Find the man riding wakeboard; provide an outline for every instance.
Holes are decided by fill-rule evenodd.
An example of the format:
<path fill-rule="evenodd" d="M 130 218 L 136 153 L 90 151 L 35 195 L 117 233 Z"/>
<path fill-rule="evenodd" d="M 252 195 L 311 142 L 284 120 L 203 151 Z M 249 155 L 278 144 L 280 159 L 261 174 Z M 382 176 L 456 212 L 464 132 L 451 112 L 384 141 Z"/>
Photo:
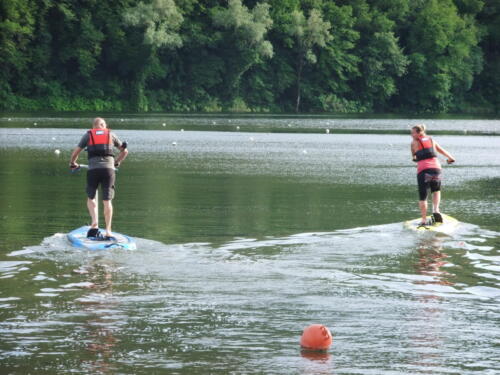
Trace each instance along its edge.
<path fill-rule="evenodd" d="M 128 153 L 127 147 L 127 143 L 120 141 L 116 135 L 108 129 L 105 120 L 99 117 L 94 119 L 93 123 L 93 127 L 84 134 L 79 143 L 72 153 L 69 165 L 72 170 L 78 169 L 80 167 L 76 162 L 81 151 L 87 148 L 88 154 L 88 166 L 86 191 L 87 195 L 87 207 L 92 220 L 91 227 L 87 233 L 87 237 L 99 240 L 108 240 L 113 239 L 111 228 L 113 211 L 112 200 L 114 196 L 115 184 L 115 170 L 126 157 Z M 99 231 L 98 226 L 98 205 L 96 201 L 96 193 L 99 185 L 101 185 L 103 196 L 102 196 L 106 226 L 104 237 Z M 113 147 L 119 148 L 120 152 L 117 158 L 114 158 Z"/>

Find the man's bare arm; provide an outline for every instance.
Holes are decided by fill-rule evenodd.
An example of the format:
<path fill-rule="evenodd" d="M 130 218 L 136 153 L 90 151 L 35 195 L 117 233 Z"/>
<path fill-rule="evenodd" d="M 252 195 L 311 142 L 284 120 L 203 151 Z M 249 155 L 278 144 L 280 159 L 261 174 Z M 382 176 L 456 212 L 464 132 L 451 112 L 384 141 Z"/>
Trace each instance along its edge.
<path fill-rule="evenodd" d="M 120 152 L 116 159 L 115 160 L 115 165 L 118 165 L 127 157 L 128 153 L 128 149 L 126 148 L 120 147 Z"/>
<path fill-rule="evenodd" d="M 77 160 L 79 155 L 83 149 L 77 146 L 74 150 L 71 155 L 70 162 L 69 164 L 71 168 L 75 168 L 78 167 L 78 164 L 76 164 L 76 160 Z"/>

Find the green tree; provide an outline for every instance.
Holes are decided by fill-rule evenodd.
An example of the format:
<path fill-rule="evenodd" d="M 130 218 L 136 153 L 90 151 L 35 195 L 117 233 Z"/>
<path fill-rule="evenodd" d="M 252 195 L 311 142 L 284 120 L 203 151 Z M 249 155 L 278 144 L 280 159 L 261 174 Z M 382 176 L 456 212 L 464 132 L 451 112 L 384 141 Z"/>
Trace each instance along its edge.
<path fill-rule="evenodd" d="M 500 3 L 495 0 L 275 0 L 132 0 L 83 1 L 62 0 L 2 0 L 0 4 L 0 109 L 19 110 L 55 110 L 218 111 L 222 110 L 291 111 L 422 111 L 499 110 L 500 102 Z"/>
<path fill-rule="evenodd" d="M 312 9 L 307 20 L 302 10 L 294 10 L 292 14 L 291 21 L 288 27 L 288 33 L 293 39 L 293 48 L 295 53 L 296 65 L 296 92 L 295 111 L 299 112 L 301 96 L 301 87 L 302 75 L 304 67 L 307 63 L 311 64 L 315 64 L 318 60 L 314 49 L 321 48 L 325 48 L 327 44 L 332 38 L 330 31 L 331 25 L 328 21 L 324 21 L 320 10 L 316 9 Z"/>
<path fill-rule="evenodd" d="M 420 110 L 441 111 L 447 111 L 466 91 L 470 89 L 475 75 L 480 71 L 482 63 L 481 51 L 477 48 L 480 35 L 474 19 L 468 15 L 460 16 L 452 0 L 429 0 L 413 6 L 412 17 L 409 24 L 407 47 L 411 63 L 408 74 L 402 82 L 402 90 L 408 93 L 405 97 L 406 105 L 410 108 L 416 108 Z"/>
<path fill-rule="evenodd" d="M 265 3 L 257 3 L 251 11 L 243 5 L 241 0 L 228 0 L 228 8 L 215 8 L 212 13 L 212 18 L 215 26 L 223 30 L 219 37 L 219 52 L 224 56 L 226 71 L 224 82 L 226 95 L 226 99 L 233 100 L 239 97 L 240 93 L 239 89 L 242 76 L 254 65 L 263 62 L 263 59 L 273 57 L 273 48 L 271 43 L 265 39 L 267 33 L 272 26 L 273 22 L 269 14 L 269 5 Z"/>
<path fill-rule="evenodd" d="M 136 71 L 135 76 L 132 82 L 132 104 L 135 109 L 139 111 L 148 111 L 148 100 L 145 92 L 147 80 L 154 77 L 158 78 L 165 74 L 161 67 L 161 63 L 158 59 L 158 50 L 162 48 L 173 49 L 182 46 L 182 39 L 178 32 L 183 21 L 183 17 L 173 0 L 153 0 L 152 2 L 146 3 L 141 1 L 135 6 L 124 11 L 124 19 L 127 24 L 139 28 L 143 38 L 141 45 L 135 40 L 136 51 L 135 58 Z"/>
<path fill-rule="evenodd" d="M 477 16 L 479 22 L 482 26 L 484 31 L 484 37 L 481 43 L 482 50 L 485 58 L 484 68 L 480 75 L 475 80 L 472 92 L 471 91 L 470 99 L 473 105 L 478 105 L 482 107 L 488 107 L 500 114 L 500 19 L 500 1 L 487 1 Z"/>
<path fill-rule="evenodd" d="M 317 111 L 354 112 L 363 110 L 362 105 L 356 101 L 357 97 L 353 93 L 351 82 L 360 76 L 360 65 L 361 59 L 356 54 L 356 46 L 361 34 L 354 29 L 356 20 L 353 14 L 353 8 L 349 5 L 338 6 L 332 2 L 326 0 L 322 7 L 324 19 L 332 24 L 331 33 L 332 37 L 325 48 L 318 50 L 318 62 L 313 66 L 306 67 L 309 79 L 303 82 L 302 108 Z"/>
<path fill-rule="evenodd" d="M 377 103 L 381 106 L 385 105 L 386 101 L 397 92 L 396 82 L 396 78 L 402 76 L 406 71 L 408 60 L 398 43 L 397 37 L 391 32 L 375 32 L 371 38 L 371 42 L 365 49 L 365 54 L 362 59 L 362 68 L 365 85 L 365 91 L 364 96 L 370 97 L 372 101 Z"/>
<path fill-rule="evenodd" d="M 24 81 L 23 76 L 27 73 L 26 69 L 29 62 L 29 57 L 28 48 L 33 37 L 34 33 L 34 16 L 36 10 L 31 1 L 25 0 L 3 0 L 0 4 L 0 102 L 4 102 L 1 106 L 6 106 L 14 99 L 13 95 L 19 90 L 15 82 Z"/>
<path fill-rule="evenodd" d="M 385 110 L 389 107 L 389 100 L 398 94 L 397 83 L 407 71 L 408 59 L 396 33 L 398 22 L 404 22 L 407 11 L 404 0 L 379 0 L 375 1 L 355 0 L 351 3 L 356 20 L 355 29 L 361 34 L 355 50 L 360 60 L 359 69 L 361 74 L 351 83 L 351 87 L 361 102 L 365 103 L 368 108 L 378 111 Z"/>

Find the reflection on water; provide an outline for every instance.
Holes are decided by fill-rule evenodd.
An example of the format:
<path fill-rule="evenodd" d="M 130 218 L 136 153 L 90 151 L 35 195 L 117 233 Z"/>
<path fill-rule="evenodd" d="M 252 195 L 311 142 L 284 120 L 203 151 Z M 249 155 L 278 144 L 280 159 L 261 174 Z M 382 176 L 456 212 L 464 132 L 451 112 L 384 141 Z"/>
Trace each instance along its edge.
<path fill-rule="evenodd" d="M 443 242 L 442 238 L 435 236 L 430 238 L 421 240 L 418 245 L 418 254 L 419 260 L 416 266 L 417 273 L 428 276 L 433 280 L 421 281 L 422 284 L 432 283 L 442 285 L 454 285 L 449 279 L 453 277 L 454 275 L 441 268 L 451 265 L 445 259 L 449 257 L 443 251 Z"/>
<path fill-rule="evenodd" d="M 9 253 L 11 257 L 20 255 L 30 263 L 18 264 L 18 273 L 24 267 L 29 269 L 49 260 L 63 269 L 51 275 L 55 281 L 44 280 L 39 288 L 51 285 L 56 294 L 53 299 L 51 322 L 62 332 L 71 333 L 85 353 L 78 371 L 85 373 L 112 373 L 132 365 L 174 369 L 180 373 L 204 373 L 202 369 L 209 366 L 225 373 L 242 372 L 302 373 L 307 374 L 368 373 L 392 364 L 398 373 L 446 373 L 474 365 L 481 357 L 482 369 L 489 368 L 495 349 L 481 336 L 499 333 L 494 321 L 484 316 L 498 316 L 496 298 L 485 299 L 469 292 L 481 270 L 472 267 L 468 272 L 470 252 L 480 255 L 497 251 L 492 245 L 499 234 L 463 222 L 453 237 L 404 230 L 402 223 L 319 233 L 307 233 L 261 240 L 240 238 L 221 245 L 206 243 L 169 245 L 138 239 L 139 250 L 132 252 L 113 251 L 102 253 L 75 251 L 58 235 L 47 238 L 44 244 Z M 330 351 L 322 354 L 301 352 L 298 342 L 303 326 L 313 322 L 321 322 L 332 329 L 334 343 Z M 12 315 L 0 325 L 7 347 L 21 342 L 26 353 L 39 353 L 11 324 Z M 482 255 L 482 265 L 498 266 L 497 258 Z M 47 332 L 34 327 L 30 341 L 41 339 Z M 61 272 L 69 277 L 63 284 L 77 286 L 72 294 L 61 285 Z M 46 324 L 45 315 L 36 313 L 31 317 L 40 327 Z M 16 359 L 4 349 L 2 357 L 15 366 Z M 477 355 L 470 355 L 468 341 L 474 338 Z M 500 273 L 496 273 L 495 279 L 488 283 L 490 289 L 499 283 Z M 22 303 L 16 305 L 17 314 L 23 312 Z M 353 353 L 364 361 L 353 362 Z M 67 297 L 58 302 L 56 295 Z M 69 303 L 71 314 L 63 306 Z M 464 325 L 471 330 L 464 335 Z M 25 279 L 16 275 L 17 283 Z M 5 271 L 12 272 L 14 264 Z"/>
<path fill-rule="evenodd" d="M 450 236 L 404 230 L 402 222 L 418 215 L 414 165 L 408 163 L 408 136 L 363 134 L 277 134 L 207 131 L 119 131 L 124 139 L 131 139 L 131 155 L 118 174 L 115 229 L 137 237 L 138 251 L 91 252 L 73 249 L 63 234 L 85 223 L 87 219 L 83 189 L 85 174 L 69 174 L 65 163 L 82 129 L 0 129 L 0 373 L 15 374 L 149 374 L 154 373 L 201 374 L 489 374 L 496 368 L 498 356 L 500 277 L 498 194 L 500 157 L 497 137 L 439 136 L 462 162 L 446 170 L 443 208 L 462 223 Z M 303 327 L 318 322 L 329 327 L 335 339 L 327 353 L 303 353 L 298 344 Z"/>
<path fill-rule="evenodd" d="M 445 359 L 441 354 L 440 349 L 443 345 L 444 338 L 441 332 L 441 328 L 443 324 L 442 318 L 446 316 L 446 312 L 440 305 L 446 302 L 443 297 L 437 294 L 432 293 L 432 288 L 427 293 L 418 297 L 417 301 L 422 304 L 421 310 L 415 317 L 416 323 L 409 335 L 413 347 L 419 355 L 411 365 L 418 369 L 425 368 L 427 373 L 432 373 L 444 365 Z M 449 281 L 454 275 L 446 271 L 445 267 L 453 265 L 445 260 L 449 257 L 443 248 L 443 238 L 436 236 L 431 236 L 419 240 L 417 245 L 418 261 L 415 266 L 417 273 L 428 277 L 424 280 L 416 280 L 414 284 L 421 285 L 437 285 L 454 286 L 453 282 Z"/>
<path fill-rule="evenodd" d="M 300 354 L 302 358 L 307 359 L 301 363 L 300 374 L 307 375 L 333 375 L 336 373 L 333 358 L 333 356 L 328 352 L 301 350 Z"/>
<path fill-rule="evenodd" d="M 102 264 L 97 261 L 93 261 L 91 265 L 77 271 L 86 274 L 89 280 L 89 286 L 92 290 L 91 294 L 78 298 L 76 301 L 82 304 L 82 310 L 88 317 L 83 325 L 86 349 L 91 355 L 85 367 L 92 373 L 105 374 L 114 374 L 118 369 L 114 364 L 110 362 L 114 356 L 114 349 L 118 341 L 115 332 L 119 334 L 120 316 L 115 312 L 120 300 L 112 298 L 113 292 L 113 275 L 108 264 Z M 98 295 L 98 299 L 94 298 Z"/>

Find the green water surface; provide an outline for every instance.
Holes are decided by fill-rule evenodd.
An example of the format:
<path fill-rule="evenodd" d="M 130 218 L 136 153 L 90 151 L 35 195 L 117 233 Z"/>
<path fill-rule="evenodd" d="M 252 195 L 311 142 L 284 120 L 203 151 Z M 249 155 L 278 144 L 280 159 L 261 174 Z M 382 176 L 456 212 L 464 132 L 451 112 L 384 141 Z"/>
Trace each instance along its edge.
<path fill-rule="evenodd" d="M 119 136 L 130 142 L 130 154 L 117 173 L 114 230 L 137 237 L 138 250 L 94 253 L 71 248 L 63 234 L 89 222 L 84 199 L 85 171 L 71 174 L 67 167 L 69 156 L 84 130 L 58 126 L 40 129 L 0 128 L 0 367 L 2 374 L 387 374 L 493 374 L 498 368 L 500 273 L 500 157 L 498 136 L 441 135 L 438 141 L 458 159 L 456 165 L 444 168 L 443 211 L 459 219 L 462 225 L 453 236 L 405 231 L 401 222 L 418 216 L 415 166 L 409 159 L 409 136 L 400 134 L 323 134 L 268 132 L 116 129 Z M 301 352 L 298 342 L 304 326 L 319 322 L 331 328 L 335 343 L 327 353 L 314 354 Z M 497 131 L 495 122 L 487 132 Z"/>

